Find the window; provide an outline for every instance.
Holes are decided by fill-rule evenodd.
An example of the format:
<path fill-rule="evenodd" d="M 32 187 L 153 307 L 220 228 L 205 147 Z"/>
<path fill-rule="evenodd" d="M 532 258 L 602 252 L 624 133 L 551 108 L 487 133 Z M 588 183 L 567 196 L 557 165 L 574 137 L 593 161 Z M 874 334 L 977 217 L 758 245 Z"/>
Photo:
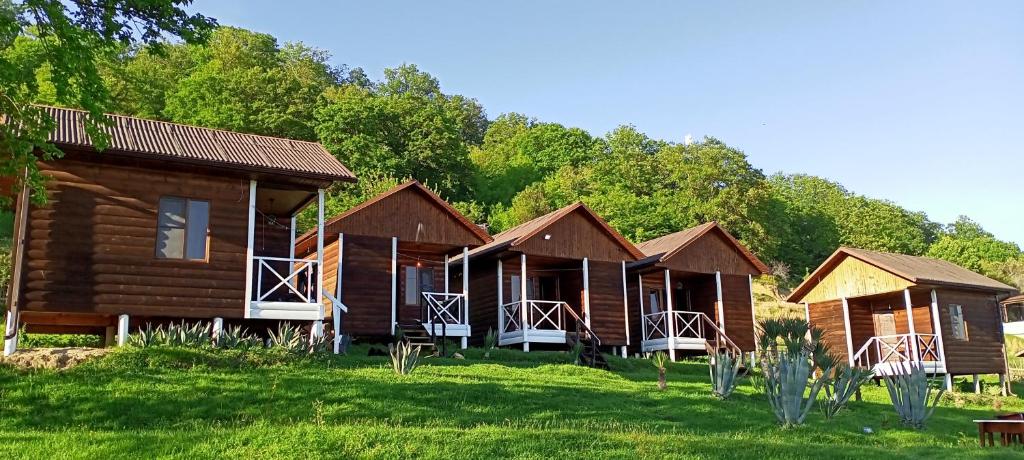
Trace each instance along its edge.
<path fill-rule="evenodd" d="M 209 202 L 176 197 L 162 197 L 159 201 L 157 238 L 156 243 L 156 257 L 170 259 L 207 260 L 209 213 Z"/>
<path fill-rule="evenodd" d="M 1024 304 L 1020 303 L 1014 304 L 1008 304 L 1005 308 L 1006 322 L 1019 322 L 1024 321 Z"/>
<path fill-rule="evenodd" d="M 405 275 L 405 290 L 404 297 L 405 305 L 420 305 L 422 301 L 421 294 L 424 292 L 432 292 L 434 289 L 434 277 L 432 268 L 420 268 L 413 266 L 406 266 L 404 271 Z"/>
<path fill-rule="evenodd" d="M 961 340 L 968 340 L 967 332 L 965 323 L 962 312 L 962 306 L 957 304 L 951 304 L 948 306 L 949 310 L 951 327 L 951 333 L 954 339 Z"/>
<path fill-rule="evenodd" d="M 510 286 L 511 302 L 516 302 L 520 301 L 521 293 L 521 277 L 517 275 L 512 275 L 510 281 Z"/>
<path fill-rule="evenodd" d="M 661 299 L 662 295 L 662 291 L 659 289 L 652 289 L 648 291 L 649 307 L 649 311 L 652 313 L 659 313 L 662 309 L 662 303 Z"/>

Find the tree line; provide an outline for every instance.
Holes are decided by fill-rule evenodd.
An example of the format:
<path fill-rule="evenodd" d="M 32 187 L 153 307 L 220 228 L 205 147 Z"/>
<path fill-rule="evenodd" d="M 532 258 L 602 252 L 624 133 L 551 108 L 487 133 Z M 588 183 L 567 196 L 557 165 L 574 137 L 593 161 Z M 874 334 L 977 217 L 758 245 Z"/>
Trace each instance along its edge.
<path fill-rule="evenodd" d="M 82 103 L 81 93 L 90 89 L 68 84 L 66 72 L 44 58 L 47 44 L 31 23 L 5 39 L 0 31 L 0 69 L 19 69 L 23 80 L 3 83 L 34 103 L 77 106 L 142 117 L 223 129 L 320 142 L 360 177 L 360 183 L 331 189 L 326 203 L 328 215 L 336 214 L 406 179 L 415 178 L 431 187 L 472 219 L 496 233 L 578 200 L 585 202 L 630 240 L 638 242 L 708 221 L 718 221 L 771 265 L 776 275 L 789 284 L 800 280 L 840 245 L 941 258 L 1019 286 L 1024 285 L 1024 255 L 1016 244 L 1000 240 L 965 216 L 946 226 L 889 201 L 861 196 L 828 179 L 802 174 L 767 174 L 749 162 L 744 152 L 715 137 L 682 143 L 653 138 L 627 123 L 600 137 L 577 128 L 512 112 L 490 117 L 480 103 L 469 96 L 444 92 L 438 79 L 410 63 L 385 70 L 383 80 L 371 80 L 361 68 L 331 64 L 329 52 L 301 43 L 281 43 L 270 35 L 229 27 L 218 27 L 209 19 L 199 26 L 183 20 L 185 41 L 173 42 L 162 39 L 99 42 L 88 59 L 95 69 L 96 85 L 106 94 L 92 106 Z M 312 214 L 300 220 L 310 226 Z"/>

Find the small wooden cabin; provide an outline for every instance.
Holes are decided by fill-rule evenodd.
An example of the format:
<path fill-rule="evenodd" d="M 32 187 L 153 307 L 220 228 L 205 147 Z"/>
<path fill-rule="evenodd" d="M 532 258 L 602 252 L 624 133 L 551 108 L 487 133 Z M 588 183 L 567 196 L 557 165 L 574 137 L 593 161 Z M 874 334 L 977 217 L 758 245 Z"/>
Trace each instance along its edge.
<path fill-rule="evenodd" d="M 465 263 L 449 272 L 450 258 L 492 241 L 487 232 L 475 224 L 418 181 L 409 181 L 369 200 L 329 220 L 324 226 L 325 288 L 342 305 L 343 315 L 331 314 L 337 330 L 359 338 L 390 338 L 400 328 L 409 333 L 434 327 L 434 334 L 460 338 L 464 348 L 471 332 L 469 324 L 470 304 L 466 301 L 469 287 L 464 276 Z M 318 231 L 312 230 L 296 241 L 296 253 L 301 257 L 315 256 Z"/>
<path fill-rule="evenodd" d="M 645 257 L 628 265 L 630 297 L 635 302 L 630 323 L 631 332 L 640 351 L 644 353 L 666 349 L 674 361 L 677 350 L 706 353 L 705 343 L 721 334 L 741 352 L 755 352 L 755 321 L 753 291 L 753 277 L 768 273 L 766 265 L 717 223 L 711 222 L 644 242 L 636 245 Z"/>
<path fill-rule="evenodd" d="M 119 342 L 123 342 L 129 330 L 153 319 L 214 319 L 215 330 L 227 319 L 323 320 L 323 309 L 319 302 L 320 260 L 297 260 L 289 253 L 295 214 L 310 205 L 322 207 L 324 189 L 337 181 L 355 181 L 355 176 L 319 144 L 236 133 L 122 116 L 112 116 L 109 147 L 99 154 L 84 130 L 85 111 L 46 107 L 57 125 L 49 140 L 65 153 L 64 158 L 37 163 L 47 177 L 47 205 L 33 205 L 24 191 L 16 198 L 12 277 L 8 303 L 12 320 L 7 323 L 5 353 L 12 353 L 17 345 L 17 327 L 22 324 L 30 332 L 75 333 L 107 333 L 110 340 L 116 323 Z M 303 284 L 283 282 L 302 278 Z"/>
<path fill-rule="evenodd" d="M 1012 335 L 1024 338 L 1024 295 L 1016 295 L 1005 299 L 1001 302 L 1002 308 L 1002 317 L 1004 330 L 1004 334 L 1008 335 Z"/>
<path fill-rule="evenodd" d="M 473 339 L 480 343 L 489 329 L 498 333 L 498 345 L 520 345 L 528 352 L 531 344 L 567 344 L 567 333 L 574 333 L 579 328 L 589 329 L 598 339 L 602 348 L 617 348 L 624 354 L 628 339 L 627 319 L 628 307 L 625 296 L 625 264 L 641 257 L 642 253 L 585 205 L 576 203 L 530 221 L 496 235 L 493 241 L 469 252 L 471 264 L 469 285 L 472 308 Z"/>
<path fill-rule="evenodd" d="M 872 368 L 879 374 L 902 372 L 908 362 L 921 363 L 930 373 L 945 374 L 947 388 L 952 388 L 952 377 L 958 375 L 996 374 L 1005 377 L 1006 367 L 999 298 L 1013 292 L 1014 288 L 946 261 L 936 259 L 841 247 L 789 295 L 789 301 L 804 304 L 809 323 L 826 331 L 825 339 L 835 354 L 855 366 Z"/>

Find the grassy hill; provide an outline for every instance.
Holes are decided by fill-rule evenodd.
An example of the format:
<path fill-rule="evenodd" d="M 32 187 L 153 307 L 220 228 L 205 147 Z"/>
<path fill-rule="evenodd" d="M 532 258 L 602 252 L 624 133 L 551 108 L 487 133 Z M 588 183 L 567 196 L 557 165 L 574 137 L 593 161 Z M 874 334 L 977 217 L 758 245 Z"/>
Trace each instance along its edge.
<path fill-rule="evenodd" d="M 864 402 L 856 402 L 836 419 L 828 422 L 815 412 L 805 427 L 783 430 L 776 425 L 763 396 L 746 379 L 732 399 L 721 401 L 711 398 L 706 365 L 698 362 L 671 364 L 668 391 L 656 390 L 656 371 L 647 360 L 611 359 L 612 372 L 569 365 L 566 353 L 497 350 L 485 361 L 480 350 L 466 350 L 466 360 L 430 358 L 411 376 L 396 376 L 386 358 L 366 357 L 366 349 L 358 347 L 348 356 L 295 357 L 276 351 L 216 351 L 161 348 L 119 350 L 97 360 L 63 371 L 22 371 L 0 366 L 0 454 L 5 458 L 210 458 L 214 457 L 517 458 L 962 458 L 1021 457 L 1024 448 L 978 448 L 973 419 L 991 416 L 995 405 L 1002 410 L 1024 410 L 1020 398 L 962 394 L 946 398 L 924 432 L 900 427 L 883 388 L 867 387 Z"/>

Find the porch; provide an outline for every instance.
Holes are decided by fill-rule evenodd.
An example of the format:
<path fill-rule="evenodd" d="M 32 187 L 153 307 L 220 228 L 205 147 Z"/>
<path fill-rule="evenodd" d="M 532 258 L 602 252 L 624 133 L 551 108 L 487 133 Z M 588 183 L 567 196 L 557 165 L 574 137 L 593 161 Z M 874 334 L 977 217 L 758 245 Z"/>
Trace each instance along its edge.
<path fill-rule="evenodd" d="M 893 375 L 907 373 L 912 363 L 920 365 L 930 374 L 946 374 L 941 327 L 938 321 L 938 307 L 934 291 L 904 289 L 897 292 L 842 300 L 847 341 L 848 361 L 851 366 L 872 369 L 876 376 Z"/>
<path fill-rule="evenodd" d="M 721 273 L 707 274 L 666 269 L 645 270 L 637 275 L 639 298 L 639 309 L 641 313 L 641 352 L 648 353 L 661 350 L 669 352 L 670 358 L 674 360 L 677 350 L 694 351 L 705 353 L 709 349 L 726 348 L 734 350 L 740 350 L 725 333 L 725 321 L 723 307 Z"/>

